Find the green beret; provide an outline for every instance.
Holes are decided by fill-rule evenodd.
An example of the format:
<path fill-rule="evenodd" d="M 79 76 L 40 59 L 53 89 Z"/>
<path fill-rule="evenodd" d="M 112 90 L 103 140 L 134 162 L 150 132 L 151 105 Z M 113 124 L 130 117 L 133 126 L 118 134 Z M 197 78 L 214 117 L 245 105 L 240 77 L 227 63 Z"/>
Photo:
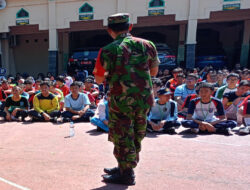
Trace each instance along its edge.
<path fill-rule="evenodd" d="M 110 15 L 108 18 L 108 24 L 116 24 L 125 23 L 129 23 L 129 14 L 127 13 L 116 13 L 118 14 Z"/>

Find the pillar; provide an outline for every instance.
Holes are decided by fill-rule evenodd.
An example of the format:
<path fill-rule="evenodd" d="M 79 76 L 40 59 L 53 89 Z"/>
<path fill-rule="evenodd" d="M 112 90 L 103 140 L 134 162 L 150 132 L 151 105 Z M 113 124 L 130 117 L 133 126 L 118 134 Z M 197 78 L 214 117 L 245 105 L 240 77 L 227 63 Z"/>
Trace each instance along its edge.
<path fill-rule="evenodd" d="M 48 0 L 49 18 L 49 64 L 48 66 L 49 72 L 53 73 L 55 75 L 59 74 L 58 73 L 58 36 L 56 26 L 56 1 L 54 0 Z"/>
<path fill-rule="evenodd" d="M 0 68 L 2 68 L 2 62 L 3 64 L 2 57 L 2 40 L 0 38 Z"/>
<path fill-rule="evenodd" d="M 178 65 L 185 60 L 185 48 L 186 32 L 186 24 L 181 24 L 179 27 L 179 35 L 178 50 L 177 61 Z"/>
<path fill-rule="evenodd" d="M 242 67 L 246 67 L 248 63 L 249 56 L 249 52 L 250 38 L 250 20 L 245 20 L 244 25 L 243 42 L 242 41 L 241 54 L 240 63 Z"/>
<path fill-rule="evenodd" d="M 186 67 L 189 68 L 194 68 L 195 66 L 195 53 L 196 43 L 197 25 L 198 22 L 197 22 L 199 10 L 199 0 L 190 0 L 189 12 L 188 25 L 187 33 L 186 50 Z"/>
<path fill-rule="evenodd" d="M 124 0 L 117 0 L 117 13 L 126 12 L 126 1 Z"/>

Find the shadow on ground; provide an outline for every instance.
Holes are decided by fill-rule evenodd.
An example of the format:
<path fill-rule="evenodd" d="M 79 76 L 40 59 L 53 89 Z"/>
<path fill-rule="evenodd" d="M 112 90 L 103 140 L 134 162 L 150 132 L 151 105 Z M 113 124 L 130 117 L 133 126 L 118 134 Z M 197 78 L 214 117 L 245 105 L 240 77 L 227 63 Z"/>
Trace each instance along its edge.
<path fill-rule="evenodd" d="M 104 184 L 106 185 L 98 188 L 90 189 L 93 190 L 124 190 L 128 189 L 128 186 L 124 185 L 120 185 L 110 184 L 106 183 L 108 184 Z"/>

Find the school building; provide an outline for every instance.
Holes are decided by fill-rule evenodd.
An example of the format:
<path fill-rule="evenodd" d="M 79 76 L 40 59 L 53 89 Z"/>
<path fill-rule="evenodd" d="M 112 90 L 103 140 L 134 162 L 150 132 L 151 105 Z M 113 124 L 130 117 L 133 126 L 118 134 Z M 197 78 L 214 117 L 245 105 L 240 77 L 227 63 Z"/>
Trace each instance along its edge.
<path fill-rule="evenodd" d="M 106 32 L 107 20 L 107 16 L 120 12 L 126 12 L 131 14 L 131 21 L 134 25 L 132 35 L 149 39 L 156 43 L 163 43 L 168 45 L 176 54 L 178 63 L 185 63 L 186 67 L 191 68 L 195 66 L 195 59 L 198 53 L 208 53 L 212 51 L 216 51 L 227 57 L 229 67 L 239 62 L 242 66 L 250 66 L 249 59 L 250 27 L 250 0 L 0 0 L 0 67 L 5 68 L 8 74 L 22 73 L 26 72 L 32 75 L 36 75 L 42 73 L 52 72 L 56 74 L 64 72 L 69 58 L 73 52 L 83 49 L 93 48 L 97 49 L 112 41 Z"/>

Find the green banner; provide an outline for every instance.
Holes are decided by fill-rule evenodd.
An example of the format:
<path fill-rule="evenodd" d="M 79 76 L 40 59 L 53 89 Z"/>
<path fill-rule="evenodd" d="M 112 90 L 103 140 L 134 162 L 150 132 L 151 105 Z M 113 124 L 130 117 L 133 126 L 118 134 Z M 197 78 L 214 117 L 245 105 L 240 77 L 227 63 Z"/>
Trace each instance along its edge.
<path fill-rule="evenodd" d="M 92 20 L 93 18 L 93 14 L 83 14 L 79 15 L 79 20 Z"/>
<path fill-rule="evenodd" d="M 223 5 L 223 9 L 224 11 L 231 10 L 239 10 L 240 8 L 240 3 L 236 3 L 238 4 L 229 4 Z"/>
<path fill-rule="evenodd" d="M 16 20 L 16 25 L 28 25 L 29 23 L 29 19 L 23 19 L 19 20 Z"/>
<path fill-rule="evenodd" d="M 148 16 L 153 16 L 164 15 L 164 9 L 158 9 L 154 10 L 148 10 Z"/>

